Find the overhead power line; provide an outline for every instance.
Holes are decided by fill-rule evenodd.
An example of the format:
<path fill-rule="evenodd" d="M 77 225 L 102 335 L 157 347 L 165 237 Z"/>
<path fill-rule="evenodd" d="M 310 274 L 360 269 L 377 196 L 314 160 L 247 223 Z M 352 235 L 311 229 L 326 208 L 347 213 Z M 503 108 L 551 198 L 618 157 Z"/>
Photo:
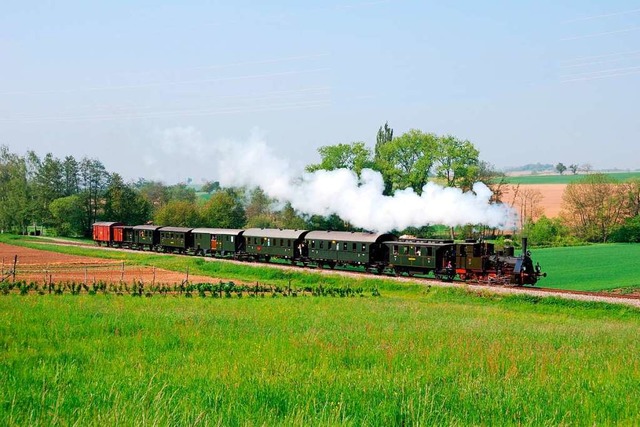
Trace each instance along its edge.
<path fill-rule="evenodd" d="M 571 23 L 576 22 L 596 19 L 605 18 L 616 16 L 627 15 L 629 14 L 640 13 L 640 9 L 629 10 L 625 11 L 609 13 L 578 18 L 572 19 L 563 22 L 566 23 Z"/>

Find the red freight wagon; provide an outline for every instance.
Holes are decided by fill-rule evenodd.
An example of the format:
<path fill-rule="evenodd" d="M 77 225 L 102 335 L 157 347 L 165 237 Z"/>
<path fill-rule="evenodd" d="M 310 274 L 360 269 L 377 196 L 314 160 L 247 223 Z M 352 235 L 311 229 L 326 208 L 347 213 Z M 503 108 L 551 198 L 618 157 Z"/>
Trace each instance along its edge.
<path fill-rule="evenodd" d="M 110 247 L 113 240 L 113 227 L 123 224 L 116 222 L 97 222 L 93 224 L 93 240 L 99 245 L 105 244 Z"/>

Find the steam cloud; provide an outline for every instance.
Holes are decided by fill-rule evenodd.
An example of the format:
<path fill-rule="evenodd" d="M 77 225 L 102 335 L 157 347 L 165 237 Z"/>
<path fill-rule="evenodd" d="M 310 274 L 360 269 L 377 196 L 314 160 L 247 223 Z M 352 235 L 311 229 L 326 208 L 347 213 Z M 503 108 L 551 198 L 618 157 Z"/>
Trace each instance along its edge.
<path fill-rule="evenodd" d="M 418 195 L 411 189 L 396 191 L 394 196 L 383 196 L 383 177 L 374 170 L 363 170 L 359 179 L 355 173 L 345 169 L 296 174 L 285 159 L 276 156 L 262 140 L 254 136 L 246 146 L 228 144 L 218 152 L 219 183 L 223 186 L 236 186 L 261 187 L 267 195 L 278 200 L 290 202 L 294 209 L 307 214 L 327 216 L 335 214 L 357 227 L 378 232 L 403 229 L 410 226 L 420 227 L 429 224 L 440 224 L 451 226 L 470 224 L 483 224 L 491 227 L 504 228 L 511 227 L 515 222 L 516 214 L 509 206 L 500 204 L 490 204 L 491 190 L 482 183 L 473 184 L 473 192 L 464 192 L 455 188 L 446 188 L 430 182 L 424 186 L 422 194 Z"/>

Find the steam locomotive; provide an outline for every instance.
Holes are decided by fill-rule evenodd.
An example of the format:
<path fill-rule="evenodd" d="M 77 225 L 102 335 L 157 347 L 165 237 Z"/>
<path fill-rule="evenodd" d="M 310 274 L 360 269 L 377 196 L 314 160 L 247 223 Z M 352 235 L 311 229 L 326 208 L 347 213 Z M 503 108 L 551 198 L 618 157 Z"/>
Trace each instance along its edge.
<path fill-rule="evenodd" d="M 498 251 L 493 243 L 471 240 L 463 242 L 441 239 L 421 239 L 409 237 L 401 237 L 388 233 L 347 232 L 331 231 L 251 228 L 247 229 L 193 228 L 149 225 L 130 226 L 115 222 L 96 222 L 93 226 L 93 239 L 98 245 L 119 248 L 226 258 L 244 261 L 255 261 L 268 262 L 276 259 L 303 266 L 314 266 L 318 268 L 357 267 L 376 274 L 432 275 L 436 278 L 445 281 L 459 280 L 469 282 L 491 283 L 520 286 L 525 285 L 535 285 L 540 278 L 546 276 L 538 263 L 534 264 L 527 246 L 527 239 L 523 238 L 522 253 L 516 257 L 513 246 Z"/>

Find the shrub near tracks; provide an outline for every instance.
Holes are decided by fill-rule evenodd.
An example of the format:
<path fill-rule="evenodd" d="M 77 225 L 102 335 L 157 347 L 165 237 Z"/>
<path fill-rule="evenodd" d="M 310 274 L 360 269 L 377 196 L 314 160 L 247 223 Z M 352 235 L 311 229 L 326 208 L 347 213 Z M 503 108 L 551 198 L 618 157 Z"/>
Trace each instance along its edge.
<path fill-rule="evenodd" d="M 148 298 L 79 295 L 45 296 L 13 294 L 0 298 L 0 425 L 62 424 L 95 425 L 135 424 L 188 425 L 430 425 L 453 424 L 589 425 L 638 424 L 640 409 L 636 386 L 640 381 L 640 313 L 636 310 L 617 306 L 471 293 L 461 289 L 414 288 L 409 292 L 385 291 L 382 298 Z"/>

